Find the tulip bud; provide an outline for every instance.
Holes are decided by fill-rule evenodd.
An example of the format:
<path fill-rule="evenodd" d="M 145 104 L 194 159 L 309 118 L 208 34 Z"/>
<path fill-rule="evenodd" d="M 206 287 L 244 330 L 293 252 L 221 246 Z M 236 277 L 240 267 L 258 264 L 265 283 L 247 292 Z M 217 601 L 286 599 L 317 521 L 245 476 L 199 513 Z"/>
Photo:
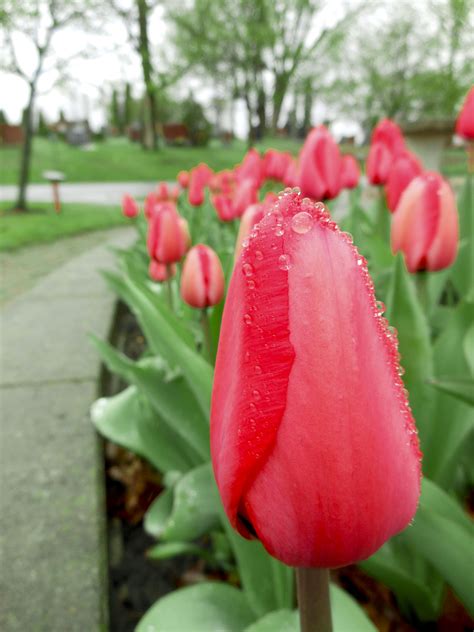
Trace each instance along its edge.
<path fill-rule="evenodd" d="M 144 212 L 147 219 L 149 220 L 152 216 L 154 212 L 155 206 L 157 205 L 158 201 L 158 200 L 155 193 L 151 192 L 146 196 L 144 206 Z"/>
<path fill-rule="evenodd" d="M 234 206 L 232 198 L 227 195 L 220 194 L 212 196 L 212 202 L 220 220 L 226 222 L 234 220 L 236 216 L 235 213 Z"/>
<path fill-rule="evenodd" d="M 348 237 L 337 228 L 322 204 L 315 204 L 290 191 L 279 200 L 272 212 L 265 216 L 235 266 L 224 308 L 214 381 L 211 410 L 211 452 L 214 471 L 223 504 L 232 525 L 246 538 L 258 537 L 269 553 L 290 566 L 334 568 L 356 562 L 373 554 L 386 540 L 406 527 L 415 514 L 420 490 L 420 456 L 416 431 L 399 372 L 397 342 L 381 312 L 365 262 Z"/>
<path fill-rule="evenodd" d="M 404 252 L 407 269 L 411 272 L 422 270 L 436 271 L 450 266 L 456 258 L 459 238 L 458 216 L 455 198 L 451 188 L 447 181 L 439 174 L 434 172 L 426 172 L 413 180 L 405 190 L 392 217 L 391 236 L 392 249 L 394 253 L 400 251 Z"/>
<path fill-rule="evenodd" d="M 150 221 L 148 229 L 147 246 L 150 257 L 161 263 L 168 264 L 176 262 L 180 260 L 186 251 L 188 238 L 185 233 L 181 218 L 173 204 L 168 202 L 156 206 Z"/>
<path fill-rule="evenodd" d="M 387 205 L 391 213 L 395 211 L 401 195 L 408 185 L 414 178 L 422 173 L 423 169 L 421 164 L 417 158 L 411 153 L 406 151 L 398 157 L 390 170 L 386 186 Z"/>
<path fill-rule="evenodd" d="M 163 282 L 168 280 L 176 275 L 176 267 L 174 264 L 168 265 L 159 262 L 151 258 L 149 266 L 149 275 L 151 279 L 157 282 Z"/>
<path fill-rule="evenodd" d="M 359 182 L 360 174 L 360 170 L 359 165 L 356 159 L 353 155 L 348 154 L 342 157 L 342 184 L 343 188 L 351 189 L 357 187 Z"/>
<path fill-rule="evenodd" d="M 240 180 L 237 186 L 234 196 L 233 203 L 235 217 L 240 217 L 249 206 L 257 202 L 258 198 L 258 188 L 255 180 L 251 179 Z"/>
<path fill-rule="evenodd" d="M 291 154 L 287 152 L 281 152 L 270 148 L 265 154 L 263 160 L 263 174 L 265 179 L 269 179 L 278 180 L 282 182 L 284 181 L 285 174 L 290 164 L 293 160 Z"/>
<path fill-rule="evenodd" d="M 216 253 L 209 247 L 202 244 L 198 244 L 189 251 L 184 261 L 181 278 L 181 294 L 184 301 L 192 307 L 200 308 L 204 308 L 215 305 L 221 301 L 223 296 L 225 283 L 223 270 L 219 259 Z"/>
<path fill-rule="evenodd" d="M 456 134 L 464 139 L 474 141 L 474 85 L 469 91 L 466 97 L 456 123 Z"/>
<path fill-rule="evenodd" d="M 298 186 L 300 181 L 299 172 L 297 161 L 292 159 L 289 163 L 286 170 L 283 178 L 283 182 L 285 186 L 293 188 Z"/>
<path fill-rule="evenodd" d="M 122 201 L 122 212 L 125 217 L 129 218 L 133 218 L 137 216 L 139 212 L 138 206 L 133 198 L 129 194 L 124 194 Z"/>
<path fill-rule="evenodd" d="M 253 180 L 255 188 L 259 188 L 263 179 L 264 162 L 257 151 L 253 148 L 248 151 L 240 165 L 235 170 L 238 182 L 246 180 Z"/>
<path fill-rule="evenodd" d="M 308 135 L 300 153 L 299 166 L 300 175 L 299 186 L 303 195 L 308 196 L 316 200 L 330 199 L 335 197 L 339 194 L 341 187 L 341 179 L 342 161 L 338 146 L 327 129 L 322 125 L 313 129 Z"/>
<path fill-rule="evenodd" d="M 244 241 L 251 232 L 253 227 L 262 220 L 266 212 L 264 204 L 258 203 L 259 204 L 254 204 L 248 207 L 241 218 L 238 235 L 236 242 L 234 259 L 237 260 L 241 253 Z"/>
<path fill-rule="evenodd" d="M 189 172 L 183 170 L 179 172 L 177 176 L 177 180 L 180 186 L 184 189 L 188 188 L 189 184 L 189 178 L 190 180 Z"/>
<path fill-rule="evenodd" d="M 374 185 L 386 184 L 393 162 L 405 149 L 405 145 L 402 133 L 399 127 L 394 122 L 389 119 L 383 119 L 378 123 L 373 132 L 368 156 L 366 169 L 369 182 Z"/>
<path fill-rule="evenodd" d="M 206 164 L 200 163 L 198 166 L 191 170 L 188 194 L 189 203 L 194 206 L 199 206 L 203 204 L 204 200 L 204 190 L 212 178 L 213 172 Z"/>

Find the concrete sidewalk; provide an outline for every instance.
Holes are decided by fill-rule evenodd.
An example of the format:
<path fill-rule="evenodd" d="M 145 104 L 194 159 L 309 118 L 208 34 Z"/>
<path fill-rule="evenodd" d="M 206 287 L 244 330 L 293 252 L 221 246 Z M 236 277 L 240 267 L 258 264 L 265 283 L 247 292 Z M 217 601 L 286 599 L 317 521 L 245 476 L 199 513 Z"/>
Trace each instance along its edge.
<path fill-rule="evenodd" d="M 107 237 L 107 242 L 74 258 L 41 280 L 34 288 L 6 306 L 1 314 L 1 329 L 0 524 L 1 577 L 0 582 L 0 629 L 5 632 L 45 631 L 52 632 L 98 632 L 107 628 L 107 590 L 105 550 L 102 458 L 97 437 L 89 418 L 89 407 L 97 396 L 100 360 L 85 336 L 91 331 L 106 338 L 110 328 L 116 299 L 106 288 L 98 270 L 113 266 L 113 255 L 107 250 L 107 245 L 126 246 L 134 239 L 134 230 L 127 228 L 112 231 Z"/>
<path fill-rule="evenodd" d="M 144 197 L 156 188 L 158 182 L 128 182 L 106 183 L 66 183 L 60 183 L 60 193 L 61 201 L 65 203 L 84 203 L 110 205 L 120 204 L 124 194 L 128 193 L 136 198 Z M 52 202 L 52 187 L 48 184 L 29 184 L 27 190 L 27 198 L 29 202 Z M 13 185 L 0 185 L 0 201 L 14 201 L 17 194 L 17 187 Z"/>

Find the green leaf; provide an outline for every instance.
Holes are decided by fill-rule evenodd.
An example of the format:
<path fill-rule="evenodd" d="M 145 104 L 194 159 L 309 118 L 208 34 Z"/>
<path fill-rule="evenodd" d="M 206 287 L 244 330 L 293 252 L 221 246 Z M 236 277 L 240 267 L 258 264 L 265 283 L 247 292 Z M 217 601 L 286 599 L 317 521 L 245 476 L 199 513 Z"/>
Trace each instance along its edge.
<path fill-rule="evenodd" d="M 430 384 L 439 390 L 472 406 L 474 406 L 474 378 L 438 378 L 430 381 Z"/>
<path fill-rule="evenodd" d="M 334 632 L 375 632 L 376 628 L 371 622 L 363 610 L 353 598 L 335 584 L 330 584 L 330 594 Z M 282 609 L 268 614 L 263 617 L 246 628 L 244 632 L 299 632 L 299 615 L 297 610 Z"/>
<path fill-rule="evenodd" d="M 463 341 L 463 348 L 466 360 L 469 366 L 470 372 L 474 378 L 474 321 L 465 334 Z"/>
<path fill-rule="evenodd" d="M 182 448 L 179 437 L 174 434 L 150 406 L 147 401 L 141 398 L 136 387 L 132 386 L 117 395 L 107 398 L 101 398 L 94 403 L 91 410 L 91 418 L 98 431 L 108 439 L 144 457 L 161 472 L 172 469 L 186 471 L 192 466 L 192 462 L 188 456 L 186 450 Z"/>
<path fill-rule="evenodd" d="M 462 247 L 459 250 L 457 259 L 451 270 L 451 279 L 461 295 L 460 296 L 474 298 L 474 176 L 468 175 L 465 180 L 464 186 L 458 201 L 458 209 L 460 221 L 460 235 Z"/>
<path fill-rule="evenodd" d="M 219 526 L 219 499 L 210 464 L 206 464 L 188 472 L 178 481 L 172 490 L 167 490 L 165 499 L 161 501 L 161 495 L 152 504 L 145 515 L 144 526 L 148 533 L 163 540 L 182 542 L 193 540 Z"/>
<path fill-rule="evenodd" d="M 206 582 L 175 591 L 157 601 L 146 613 L 137 626 L 136 632 L 240 632 L 248 626 L 254 618 L 254 614 L 248 604 L 243 592 L 226 584 L 214 582 Z"/>
<path fill-rule="evenodd" d="M 434 393 L 434 405 L 430 427 L 429 441 L 423 446 L 424 457 L 423 466 L 425 475 L 445 488 L 450 488 L 454 482 L 457 468 L 467 444 L 467 440 L 474 428 L 474 420 L 471 408 L 464 402 L 438 390 Z M 469 373 L 469 366 L 463 349 L 465 339 L 474 321 L 474 304 L 463 300 L 453 311 L 446 327 L 438 337 L 434 345 L 435 380 L 447 375 L 452 379 L 465 378 Z"/>
<path fill-rule="evenodd" d="M 390 324 L 398 330 L 399 350 L 401 357 L 401 363 L 405 371 L 403 381 L 409 393 L 410 402 L 420 435 L 423 448 L 430 430 L 432 401 L 432 392 L 426 381 L 433 376 L 433 360 L 429 327 L 425 316 L 419 303 L 413 282 L 406 269 L 402 254 L 398 254 L 394 264 L 387 300 L 386 316 Z"/>
<path fill-rule="evenodd" d="M 127 291 L 131 297 L 130 306 L 135 313 L 150 346 L 154 353 L 162 357 L 170 368 L 179 368 L 196 398 L 202 411 L 207 418 L 209 414 L 210 400 L 212 387 L 213 373 L 212 367 L 196 352 L 183 342 L 175 330 L 168 321 L 144 293 L 137 287 L 127 280 Z"/>
<path fill-rule="evenodd" d="M 339 587 L 334 584 L 330 584 L 330 594 L 333 616 L 333 622 L 334 632 L 345 632 L 349 630 L 352 632 L 376 632 L 376 628 L 370 621 L 365 613 L 355 600 Z"/>
<path fill-rule="evenodd" d="M 184 379 L 180 375 L 170 376 L 166 364 L 159 358 L 146 358 L 137 362 L 132 361 L 109 344 L 93 336 L 92 339 L 108 368 L 139 388 L 148 399 L 153 407 L 170 428 L 186 442 L 188 451 L 193 457 L 193 462 L 197 464 L 209 458 L 209 426 L 194 396 Z"/>
<path fill-rule="evenodd" d="M 213 561 L 212 555 L 206 550 L 194 544 L 187 542 L 169 542 L 156 545 L 147 551 L 147 558 L 159 560 L 184 555 L 189 555 L 198 556 L 209 561 Z"/>
<path fill-rule="evenodd" d="M 432 483 L 429 493 L 422 496 L 413 526 L 406 529 L 403 535 L 405 539 L 417 553 L 423 556 L 432 564 L 451 586 L 465 606 L 474 614 L 474 594 L 472 590 L 472 583 L 474 564 L 474 529 L 467 519 L 461 516 L 452 498 L 440 489 L 434 490 Z"/>
<path fill-rule="evenodd" d="M 288 610 L 284 609 L 269 613 L 256 621 L 246 628 L 244 632 L 299 632 L 299 616 L 297 610 Z"/>

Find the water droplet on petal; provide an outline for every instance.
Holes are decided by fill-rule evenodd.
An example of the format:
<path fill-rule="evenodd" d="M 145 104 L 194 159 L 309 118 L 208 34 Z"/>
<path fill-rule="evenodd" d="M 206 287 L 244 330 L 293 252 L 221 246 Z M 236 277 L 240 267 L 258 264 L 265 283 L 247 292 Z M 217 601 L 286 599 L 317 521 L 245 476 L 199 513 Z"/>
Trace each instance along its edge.
<path fill-rule="evenodd" d="M 278 260 L 278 265 L 281 270 L 285 270 L 286 271 L 290 269 L 292 264 L 291 261 L 290 256 L 286 254 L 280 255 L 280 256 Z"/>
<path fill-rule="evenodd" d="M 253 272 L 253 267 L 248 263 L 244 263 L 242 267 L 242 270 L 245 276 L 249 277 L 252 276 Z"/>
<path fill-rule="evenodd" d="M 261 260 L 263 259 L 263 253 L 261 251 L 257 250 L 255 253 L 255 258 L 260 261 Z"/>
<path fill-rule="evenodd" d="M 249 289 L 255 289 L 256 285 L 254 280 L 250 279 L 247 281 L 247 285 Z"/>
<path fill-rule="evenodd" d="M 280 226 L 279 225 L 275 231 L 275 235 L 279 237 L 283 236 L 284 232 L 284 229 Z"/>
<path fill-rule="evenodd" d="M 251 318 L 250 314 L 245 314 L 243 318 L 245 323 L 245 324 L 250 325 L 252 322 L 252 316 Z"/>
<path fill-rule="evenodd" d="M 304 234 L 308 232 L 312 228 L 313 222 L 312 216 L 308 213 L 303 211 L 298 213 L 293 216 L 291 223 L 291 227 L 293 231 L 299 234 Z"/>
<path fill-rule="evenodd" d="M 257 401 L 259 401 L 261 398 L 260 392 L 257 390 L 253 390 L 252 393 L 253 398 Z"/>
<path fill-rule="evenodd" d="M 262 368 L 258 365 L 256 365 L 254 369 L 255 373 L 258 374 L 258 375 L 262 373 Z"/>

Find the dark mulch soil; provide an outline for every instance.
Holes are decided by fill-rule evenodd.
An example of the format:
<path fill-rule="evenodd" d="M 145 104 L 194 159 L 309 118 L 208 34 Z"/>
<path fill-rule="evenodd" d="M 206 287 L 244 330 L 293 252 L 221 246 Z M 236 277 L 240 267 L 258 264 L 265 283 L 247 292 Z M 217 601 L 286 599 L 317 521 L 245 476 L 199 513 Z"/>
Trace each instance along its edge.
<path fill-rule="evenodd" d="M 147 551 L 157 542 L 145 533 L 142 524 L 143 517 L 148 507 L 162 490 L 160 474 L 140 458 L 112 443 L 105 442 L 106 485 L 108 520 L 110 621 L 110 632 L 132 632 L 140 619 L 158 598 L 180 587 L 207 579 L 225 579 L 224 573 L 217 577 L 214 571 L 206 566 L 204 561 L 193 556 L 178 557 L 167 560 L 154 561 L 147 558 Z M 380 632 L 471 632 L 474 628 L 474 621 L 468 617 L 465 610 L 452 593 L 448 591 L 442 617 L 438 622 L 424 625 L 414 625 L 406 621 L 398 609 L 393 593 L 353 565 L 333 572 L 332 577 L 359 602 Z M 134 317 L 123 305 L 119 305 L 115 327 L 112 337 L 113 344 L 130 358 L 137 359 L 145 349 L 145 340 Z M 103 395 L 113 395 L 127 386 L 115 376 L 103 373 Z"/>

